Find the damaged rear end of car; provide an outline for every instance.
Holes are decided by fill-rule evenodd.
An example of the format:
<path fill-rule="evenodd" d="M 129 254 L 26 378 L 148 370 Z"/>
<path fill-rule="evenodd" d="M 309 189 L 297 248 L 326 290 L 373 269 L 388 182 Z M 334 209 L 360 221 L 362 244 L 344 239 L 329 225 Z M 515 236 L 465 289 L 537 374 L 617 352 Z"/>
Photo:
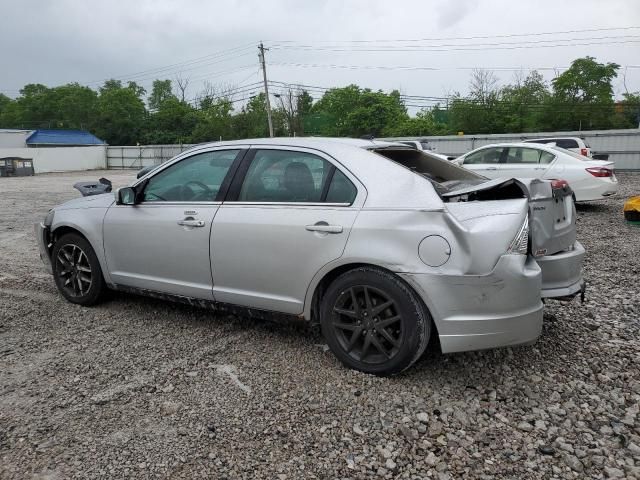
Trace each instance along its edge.
<path fill-rule="evenodd" d="M 489 180 L 473 172 L 431 156 L 424 152 L 404 151 L 400 148 L 387 148 L 377 152 L 407 167 L 430 180 L 432 184 L 450 211 L 477 209 L 488 217 L 499 213 L 506 203 L 523 198 L 526 205 L 529 235 L 526 244 L 526 254 L 538 264 L 542 272 L 542 281 L 540 291 L 540 297 L 567 300 L 579 295 L 584 299 L 585 287 L 582 271 L 585 250 L 576 238 L 576 212 L 573 192 L 567 182 L 560 180 L 543 180 L 532 178 L 506 178 Z M 456 207 L 457 204 L 477 205 L 475 207 Z M 491 238 L 487 238 L 487 245 L 492 242 Z M 474 254 L 482 256 L 482 251 Z"/>

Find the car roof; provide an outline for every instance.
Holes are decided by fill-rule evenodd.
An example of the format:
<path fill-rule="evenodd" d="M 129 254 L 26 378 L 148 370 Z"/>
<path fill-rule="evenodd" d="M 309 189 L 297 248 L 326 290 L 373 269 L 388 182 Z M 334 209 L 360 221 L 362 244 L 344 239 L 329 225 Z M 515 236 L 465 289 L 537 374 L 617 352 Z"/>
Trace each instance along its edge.
<path fill-rule="evenodd" d="M 205 143 L 197 145 L 195 148 L 242 145 L 265 145 L 303 147 L 313 148 L 330 147 L 333 145 L 347 145 L 367 149 L 383 148 L 396 146 L 401 148 L 406 146 L 406 144 L 377 140 L 335 137 L 275 137 L 271 138 L 258 138 Z"/>
<path fill-rule="evenodd" d="M 535 144 L 535 146 L 532 146 L 532 143 L 526 142 L 505 142 L 501 143 L 490 144 L 484 145 L 473 150 L 473 151 L 482 149 L 490 147 L 519 147 L 534 148 L 538 148 L 551 151 L 552 147 L 546 144 Z"/>
<path fill-rule="evenodd" d="M 561 136 L 559 137 L 543 137 L 528 139 L 524 140 L 524 142 L 529 143 L 535 143 L 536 141 L 543 140 L 580 140 L 582 141 L 583 139 L 579 137 Z"/>

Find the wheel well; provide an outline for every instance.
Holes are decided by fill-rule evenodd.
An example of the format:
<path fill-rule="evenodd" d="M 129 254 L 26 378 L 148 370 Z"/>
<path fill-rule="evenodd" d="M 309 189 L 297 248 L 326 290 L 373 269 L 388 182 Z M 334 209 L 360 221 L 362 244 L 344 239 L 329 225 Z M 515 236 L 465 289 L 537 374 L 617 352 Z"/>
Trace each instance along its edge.
<path fill-rule="evenodd" d="M 339 266 L 325 274 L 325 275 L 317 285 L 314 291 L 312 299 L 311 312 L 311 322 L 315 324 L 319 324 L 319 311 L 320 303 L 329 285 L 342 274 L 354 269 L 362 267 L 374 267 L 374 265 L 363 263 L 353 263 Z"/>
<path fill-rule="evenodd" d="M 364 267 L 374 268 L 385 271 L 393 275 L 396 275 L 392 271 L 374 264 L 362 263 L 352 263 L 339 266 L 325 274 L 316 287 L 313 294 L 311 309 L 311 324 L 315 327 L 319 326 L 319 319 L 320 303 L 324 294 L 331 283 L 341 275 L 351 270 Z M 429 314 L 432 332 L 434 333 L 431 337 L 429 344 L 428 349 L 435 349 L 441 351 L 438 328 L 428 307 L 423 299 L 409 283 L 398 277 L 401 282 L 416 295 L 416 297 L 421 303 L 423 307 Z"/>
<path fill-rule="evenodd" d="M 76 229 L 72 227 L 66 226 L 60 226 L 51 232 L 49 240 L 51 246 L 49 249 L 49 255 L 50 257 L 53 250 L 53 246 L 58 239 L 64 235 L 68 233 L 72 233 L 76 234 L 80 236 L 84 239 L 91 245 L 91 243 L 83 233 Z"/>
<path fill-rule="evenodd" d="M 311 324 L 319 324 L 319 313 L 320 303 L 327 289 L 332 282 L 341 275 L 347 272 L 358 268 L 367 267 L 385 271 L 395 276 L 395 273 L 383 267 L 377 265 L 365 263 L 351 263 L 337 267 L 325 274 L 316 287 L 313 294 L 311 309 Z M 429 309 L 422 298 L 411 285 L 404 281 L 401 277 L 397 278 L 404 283 L 416 296 L 420 301 L 425 309 L 429 312 Z M 435 323 L 432 318 L 432 325 L 434 329 L 436 328 Z"/>

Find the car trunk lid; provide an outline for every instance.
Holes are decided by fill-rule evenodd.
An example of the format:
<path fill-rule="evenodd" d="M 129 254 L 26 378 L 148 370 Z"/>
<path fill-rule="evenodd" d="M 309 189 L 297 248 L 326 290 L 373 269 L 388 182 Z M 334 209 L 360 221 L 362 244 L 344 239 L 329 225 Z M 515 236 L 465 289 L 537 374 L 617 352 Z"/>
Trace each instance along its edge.
<path fill-rule="evenodd" d="M 509 179 L 501 178 L 474 185 L 466 184 L 441 195 L 445 201 L 495 200 L 499 199 L 514 198 L 518 191 L 529 199 L 530 253 L 535 257 L 554 254 L 571 248 L 576 240 L 576 215 L 571 188 L 564 182 L 558 182 L 554 183 L 537 179 Z"/>

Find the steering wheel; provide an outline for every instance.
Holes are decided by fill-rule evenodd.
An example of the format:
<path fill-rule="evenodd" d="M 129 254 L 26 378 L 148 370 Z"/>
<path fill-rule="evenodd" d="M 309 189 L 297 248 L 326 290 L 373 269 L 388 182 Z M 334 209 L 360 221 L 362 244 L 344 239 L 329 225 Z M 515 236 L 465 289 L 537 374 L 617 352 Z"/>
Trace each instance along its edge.
<path fill-rule="evenodd" d="M 204 190 L 203 194 L 208 194 L 208 196 L 213 197 L 215 192 L 212 190 L 205 184 L 199 181 L 192 180 L 185 183 L 182 187 L 182 194 L 183 200 L 193 200 L 196 195 L 193 190 L 188 186 L 192 184 Z M 188 194 L 190 198 L 185 198 Z M 214 200 L 214 198 L 210 198 L 210 200 Z"/>

